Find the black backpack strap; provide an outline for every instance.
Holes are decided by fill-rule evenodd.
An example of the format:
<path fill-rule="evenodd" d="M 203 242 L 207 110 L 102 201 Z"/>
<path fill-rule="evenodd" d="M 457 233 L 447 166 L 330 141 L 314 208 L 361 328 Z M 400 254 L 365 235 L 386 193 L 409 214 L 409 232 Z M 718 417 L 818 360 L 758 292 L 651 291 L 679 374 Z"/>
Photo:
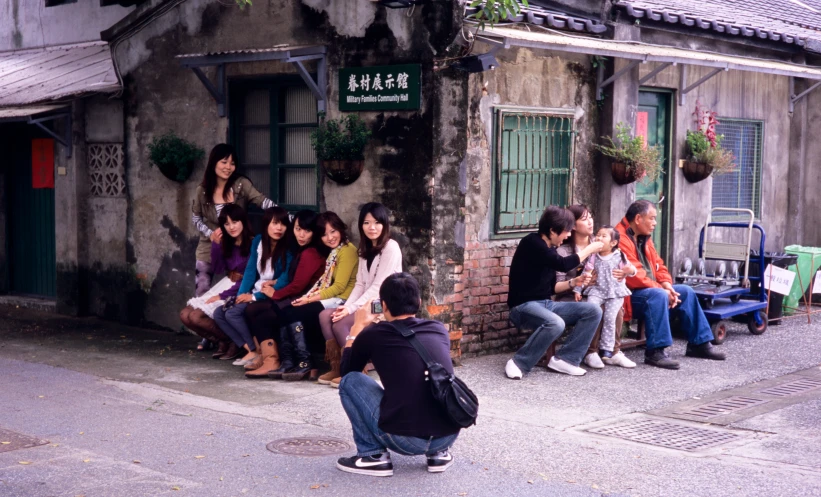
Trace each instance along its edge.
<path fill-rule="evenodd" d="M 387 324 L 389 324 L 399 331 L 401 335 L 407 339 L 421 357 L 429 369 L 436 362 L 432 359 L 424 345 L 420 342 L 416 336 L 414 331 L 403 323 L 396 321 L 392 321 Z"/>

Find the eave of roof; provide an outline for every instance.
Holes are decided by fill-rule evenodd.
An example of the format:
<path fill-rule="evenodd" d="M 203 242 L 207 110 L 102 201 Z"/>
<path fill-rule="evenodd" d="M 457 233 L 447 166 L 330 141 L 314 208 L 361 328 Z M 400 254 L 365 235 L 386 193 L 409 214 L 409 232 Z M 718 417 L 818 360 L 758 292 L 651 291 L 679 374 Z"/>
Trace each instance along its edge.
<path fill-rule="evenodd" d="M 606 31 L 607 27 L 600 21 L 556 11 L 550 10 L 540 6 L 532 5 L 524 6 L 520 4 L 521 9 L 518 15 L 509 17 L 499 21 L 498 25 L 525 22 L 534 25 L 579 32 L 586 32 L 592 34 L 600 34 Z M 481 9 L 478 7 L 467 7 L 465 13 L 465 19 L 469 21 L 475 21 L 475 14 Z"/>
<path fill-rule="evenodd" d="M 108 44 L 104 42 L 92 42 L 18 51 L 4 52 L 0 53 L 0 107 L 18 106 L 44 102 L 49 102 L 88 93 L 113 92 L 121 90 L 121 85 L 114 69 Z"/>
<path fill-rule="evenodd" d="M 613 7 L 622 8 L 628 16 L 637 19 L 645 19 L 707 30 L 734 36 L 745 37 L 797 45 L 803 47 L 808 36 L 799 34 L 795 32 L 791 33 L 775 29 L 738 22 L 733 22 L 700 15 L 691 14 L 675 9 L 655 8 L 629 0 L 619 0 Z"/>

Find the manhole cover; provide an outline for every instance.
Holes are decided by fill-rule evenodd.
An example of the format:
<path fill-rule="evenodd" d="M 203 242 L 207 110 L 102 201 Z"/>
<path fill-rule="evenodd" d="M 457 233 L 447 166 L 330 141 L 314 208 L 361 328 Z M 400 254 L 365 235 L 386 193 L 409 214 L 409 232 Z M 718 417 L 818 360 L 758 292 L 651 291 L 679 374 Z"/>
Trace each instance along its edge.
<path fill-rule="evenodd" d="M 675 412 L 677 414 L 686 415 L 701 418 L 707 418 L 724 415 L 732 412 L 767 403 L 770 401 L 756 398 L 740 396 L 735 396 L 710 403 L 697 406 L 689 409 Z"/>
<path fill-rule="evenodd" d="M 305 456 L 322 456 L 340 454 L 345 453 L 352 450 L 352 446 L 344 440 L 335 438 L 323 437 L 325 438 L 313 437 L 297 437 L 276 440 L 270 443 L 266 446 L 269 451 L 283 454 Z"/>
<path fill-rule="evenodd" d="M 757 391 L 757 393 L 780 397 L 790 396 L 800 394 L 810 390 L 821 388 L 821 380 L 817 380 L 812 378 L 806 378 L 788 382 L 777 386 L 764 389 Z"/>
<path fill-rule="evenodd" d="M 740 439 L 741 437 L 735 434 L 716 430 L 711 430 L 652 420 L 632 420 L 607 426 L 592 428 L 585 431 L 598 434 L 677 450 L 694 451 L 705 449 Z"/>
<path fill-rule="evenodd" d="M 8 430 L 0 429 L 0 453 L 21 449 L 30 448 L 50 443 L 47 441 L 31 437 Z"/>

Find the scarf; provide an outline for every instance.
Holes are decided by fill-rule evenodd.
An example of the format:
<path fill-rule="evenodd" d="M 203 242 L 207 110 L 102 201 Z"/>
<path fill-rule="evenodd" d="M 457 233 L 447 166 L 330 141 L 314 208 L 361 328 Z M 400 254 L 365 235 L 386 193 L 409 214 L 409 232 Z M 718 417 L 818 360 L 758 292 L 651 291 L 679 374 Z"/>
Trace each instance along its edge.
<path fill-rule="evenodd" d="M 321 291 L 329 287 L 333 281 L 333 276 L 337 263 L 340 250 L 348 243 L 343 244 L 332 250 L 326 260 L 325 271 L 319 279 L 307 293 L 306 295 L 310 295 Z"/>

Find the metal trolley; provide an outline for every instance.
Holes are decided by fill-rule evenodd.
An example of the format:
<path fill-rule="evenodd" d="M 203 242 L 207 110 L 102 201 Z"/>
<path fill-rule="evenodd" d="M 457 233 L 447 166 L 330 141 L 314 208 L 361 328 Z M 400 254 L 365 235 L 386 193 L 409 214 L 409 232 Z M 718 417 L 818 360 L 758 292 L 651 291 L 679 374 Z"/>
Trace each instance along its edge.
<path fill-rule="evenodd" d="M 677 282 L 691 286 L 698 297 L 714 336 L 713 344 L 721 344 L 726 338 L 726 320 L 745 315 L 749 331 L 756 335 L 764 333 L 767 328 L 767 317 L 761 314 L 768 306 L 763 283 L 765 270 L 764 259 L 765 233 L 763 228 L 754 221 L 754 213 L 747 209 L 713 208 L 708 214 L 706 222 L 699 235 L 699 257 L 694 268 L 691 259 L 685 259 L 676 278 Z M 732 243 L 709 241 L 707 232 L 709 227 L 716 227 L 743 230 L 746 243 Z M 760 232 L 760 247 L 752 262 L 757 262 L 758 272 L 754 275 L 749 275 L 750 261 L 750 246 L 754 229 Z M 748 222 L 721 222 L 712 220 L 716 211 L 750 216 Z M 707 261 L 716 261 L 710 271 L 707 270 Z M 755 290 L 751 290 L 751 282 L 756 282 Z M 743 267 L 743 276 L 738 273 Z"/>

